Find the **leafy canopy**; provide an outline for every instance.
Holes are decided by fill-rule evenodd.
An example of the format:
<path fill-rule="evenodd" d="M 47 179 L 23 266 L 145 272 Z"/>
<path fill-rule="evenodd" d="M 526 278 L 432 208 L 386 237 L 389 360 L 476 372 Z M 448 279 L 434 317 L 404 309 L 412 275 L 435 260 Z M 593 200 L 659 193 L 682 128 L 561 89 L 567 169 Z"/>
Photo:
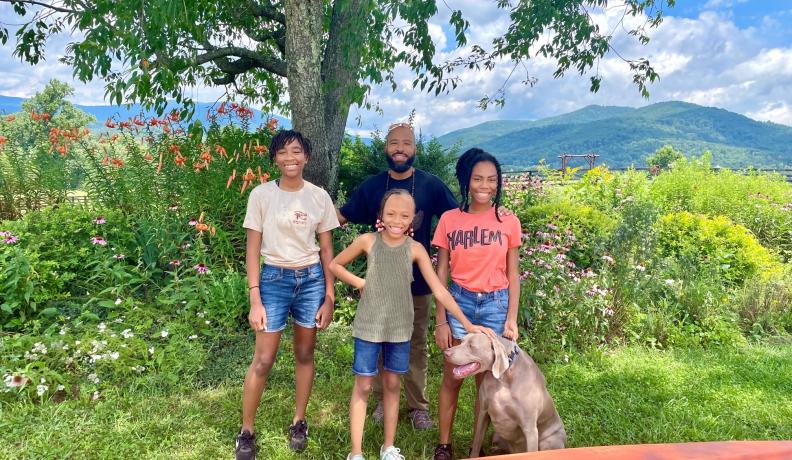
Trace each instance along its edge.
<path fill-rule="evenodd" d="M 193 101 L 186 89 L 196 85 L 225 86 L 228 94 L 288 111 L 288 101 L 285 97 L 289 76 L 287 63 L 295 57 L 286 50 L 286 0 L 128 0 L 120 2 L 115 0 L 0 0 L 12 4 L 15 12 L 26 20 L 16 31 L 15 57 L 35 65 L 43 59 L 47 40 L 56 33 L 71 32 L 74 38 L 62 60 L 73 67 L 75 77 L 84 82 L 99 78 L 106 81 L 106 98 L 112 103 L 140 102 L 164 112 L 167 100 L 172 99 L 191 110 Z M 429 32 L 427 20 L 439 13 L 435 0 L 335 0 L 324 1 L 323 71 L 324 91 L 330 91 L 335 81 L 329 59 L 343 59 L 344 53 L 329 55 L 327 47 L 333 40 L 334 21 L 352 21 L 358 36 L 344 38 L 343 46 L 361 54 L 353 85 L 345 90 L 343 103 L 373 106 L 366 98 L 371 86 L 386 83 L 395 89 L 394 67 L 405 63 L 414 73 L 413 87 L 438 94 L 454 89 L 460 82 L 458 69 L 491 69 L 500 61 L 512 61 L 517 70 L 523 62 L 538 55 L 552 58 L 557 64 L 555 77 L 560 77 L 570 70 L 584 74 L 595 68 L 599 60 L 612 49 L 613 32 L 602 30 L 593 17 L 594 13 L 620 7 L 623 19 L 629 16 L 646 18 L 640 25 L 626 32 L 643 44 L 650 42 L 646 31 L 662 22 L 664 7 L 672 7 L 675 0 L 629 0 L 616 4 L 607 0 L 578 0 L 496 1 L 498 7 L 509 11 L 510 26 L 490 43 L 471 44 L 467 55 L 445 62 L 435 62 L 436 49 Z M 647 97 L 647 84 L 659 77 L 646 58 L 628 60 L 638 90 Z M 457 46 L 468 46 L 469 11 L 453 9 L 449 21 Z M 482 99 L 480 105 L 504 104 L 504 88 Z M 0 43 L 6 44 L 11 33 L 8 24 L 0 23 Z M 590 79 L 592 92 L 598 90 L 602 76 L 595 70 Z M 533 84 L 536 80 L 526 73 L 523 83 Z M 442 2 L 441 8 L 452 8 L 453 3 Z M 293 52 L 311 52 L 311 47 Z"/>

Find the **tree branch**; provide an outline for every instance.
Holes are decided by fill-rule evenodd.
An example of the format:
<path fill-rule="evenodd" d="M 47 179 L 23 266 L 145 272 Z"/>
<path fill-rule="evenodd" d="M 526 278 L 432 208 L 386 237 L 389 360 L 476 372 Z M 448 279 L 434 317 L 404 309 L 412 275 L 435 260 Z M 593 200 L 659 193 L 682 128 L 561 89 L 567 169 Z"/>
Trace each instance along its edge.
<path fill-rule="evenodd" d="M 41 6 L 48 9 L 63 13 L 70 13 L 72 14 L 83 13 L 80 11 L 66 8 L 47 3 L 34 0 L 0 0 L 0 3 L 10 3 L 12 4 L 17 3 Z"/>
<path fill-rule="evenodd" d="M 286 26 L 286 19 L 284 14 L 276 9 L 274 6 L 267 1 L 265 4 L 253 3 L 251 2 L 250 6 L 250 10 L 252 15 L 258 17 L 263 17 L 272 20 Z"/>
<path fill-rule="evenodd" d="M 283 77 L 287 77 L 287 67 L 285 61 L 269 56 L 265 56 L 245 48 L 233 46 L 218 48 L 213 46 L 204 53 L 188 59 L 174 59 L 166 56 L 160 51 L 156 51 L 157 60 L 156 64 L 160 64 L 175 70 L 180 70 L 190 66 L 199 66 L 211 62 L 215 63 L 224 73 L 237 75 L 255 68 L 263 69 Z M 240 58 L 232 62 L 227 57 L 235 57 Z"/>
<path fill-rule="evenodd" d="M 253 40 L 262 43 L 266 42 L 272 39 L 283 56 L 285 53 L 285 28 L 278 28 L 274 30 L 269 30 L 261 32 L 257 32 L 247 28 L 245 30 L 246 35 Z"/>

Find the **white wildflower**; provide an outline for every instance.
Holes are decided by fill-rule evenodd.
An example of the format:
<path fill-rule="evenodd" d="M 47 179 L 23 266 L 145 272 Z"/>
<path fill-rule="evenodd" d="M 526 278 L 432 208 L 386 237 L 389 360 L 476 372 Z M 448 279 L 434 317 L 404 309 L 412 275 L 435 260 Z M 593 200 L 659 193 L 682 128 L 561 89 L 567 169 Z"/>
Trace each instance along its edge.
<path fill-rule="evenodd" d="M 43 394 L 47 392 L 48 388 L 48 386 L 42 384 L 37 386 L 36 392 L 39 397 L 43 396 Z"/>
<path fill-rule="evenodd" d="M 194 334 L 195 335 L 191 335 L 187 338 L 191 340 L 197 339 L 198 336 Z"/>
<path fill-rule="evenodd" d="M 128 338 L 132 338 L 134 335 L 131 330 L 132 329 L 124 329 L 121 334 L 123 338 L 128 339 Z"/>
<path fill-rule="evenodd" d="M 99 332 L 103 332 L 106 330 L 106 326 L 104 322 L 102 322 L 98 324 L 97 327 L 99 331 Z"/>
<path fill-rule="evenodd" d="M 120 355 L 119 352 L 117 352 L 113 351 L 109 353 L 109 357 L 113 360 L 117 360 L 118 359 Z"/>
<path fill-rule="evenodd" d="M 115 301 L 115 305 L 120 305 L 122 303 L 122 299 L 121 298 L 117 298 Z"/>
<path fill-rule="evenodd" d="M 100 380 L 97 374 L 96 373 L 92 373 L 88 375 L 87 379 L 95 384 L 98 384 Z"/>
<path fill-rule="evenodd" d="M 57 391 L 63 391 L 65 388 L 65 386 L 61 384 L 60 383 L 57 387 Z"/>
<path fill-rule="evenodd" d="M 162 330 L 160 334 L 161 337 L 164 338 L 168 337 L 169 333 L 167 330 Z"/>

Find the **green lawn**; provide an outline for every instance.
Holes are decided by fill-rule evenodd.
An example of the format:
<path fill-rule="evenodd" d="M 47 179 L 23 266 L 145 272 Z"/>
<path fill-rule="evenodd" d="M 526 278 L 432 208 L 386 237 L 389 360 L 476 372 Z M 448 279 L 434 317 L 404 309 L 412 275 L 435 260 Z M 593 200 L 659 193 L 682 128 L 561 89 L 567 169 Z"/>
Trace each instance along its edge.
<path fill-rule="evenodd" d="M 542 366 L 567 431 L 571 447 L 610 444 L 746 439 L 792 439 L 792 344 L 765 344 L 726 349 L 659 351 L 627 347 L 606 354 L 572 358 L 569 363 Z M 7 405 L 0 407 L 0 458 L 231 458 L 234 436 L 239 426 L 242 379 L 252 351 L 252 336 L 229 337 L 222 348 L 214 350 L 207 368 L 195 379 L 174 384 L 154 375 L 142 383 L 122 387 L 94 402 L 72 400 L 62 403 Z M 286 447 L 285 430 L 292 418 L 292 363 L 286 340 L 258 414 L 257 424 L 260 458 L 344 458 L 348 450 L 347 405 L 353 381 L 350 371 L 352 349 L 348 329 L 337 328 L 322 335 L 317 352 L 317 378 L 309 410 L 311 437 L 308 450 L 301 456 L 292 455 Z M 415 433 L 409 426 L 404 409 L 396 442 L 407 459 L 431 458 L 437 431 Z M 472 421 L 472 383 L 467 383 L 461 398 L 463 402 L 457 421 L 456 454 L 462 457 L 469 447 Z M 380 426 L 367 425 L 366 451 L 374 459 L 382 438 Z M 431 359 L 430 400 L 436 400 L 441 356 L 436 354 Z"/>

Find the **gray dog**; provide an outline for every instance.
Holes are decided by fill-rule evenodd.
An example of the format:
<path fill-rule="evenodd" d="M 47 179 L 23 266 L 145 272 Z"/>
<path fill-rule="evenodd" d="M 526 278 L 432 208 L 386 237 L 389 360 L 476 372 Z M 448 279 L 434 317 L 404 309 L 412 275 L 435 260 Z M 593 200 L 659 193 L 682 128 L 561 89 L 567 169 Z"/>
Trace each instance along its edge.
<path fill-rule="evenodd" d="M 510 446 L 511 453 L 565 448 L 566 435 L 562 421 L 546 388 L 546 381 L 534 361 L 513 342 L 503 338 L 493 340 L 483 333 L 474 333 L 466 336 L 460 344 L 444 351 L 448 362 L 457 366 L 453 371 L 455 377 L 460 379 L 475 374 L 486 372 L 479 390 L 480 405 L 471 452 L 471 459 L 479 456 L 485 432 L 489 422 L 493 424 L 495 433 Z"/>

